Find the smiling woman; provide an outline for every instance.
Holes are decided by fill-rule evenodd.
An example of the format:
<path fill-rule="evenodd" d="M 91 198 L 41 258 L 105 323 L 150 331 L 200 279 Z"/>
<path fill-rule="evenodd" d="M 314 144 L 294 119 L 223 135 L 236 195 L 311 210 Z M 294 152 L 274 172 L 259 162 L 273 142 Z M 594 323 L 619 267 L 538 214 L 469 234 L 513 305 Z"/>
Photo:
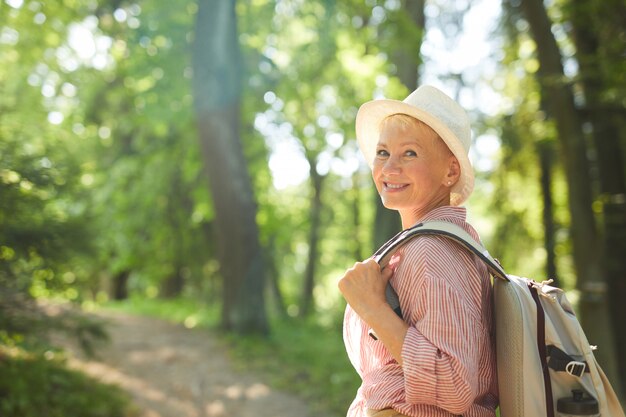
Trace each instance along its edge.
<path fill-rule="evenodd" d="M 459 246 L 440 236 L 424 236 L 411 241 L 398 250 L 388 265 L 380 265 L 371 258 L 348 269 L 339 282 L 339 288 L 348 304 L 344 320 L 344 340 L 351 362 L 363 380 L 348 413 L 348 417 L 414 417 L 426 415 L 449 416 L 495 416 L 497 395 L 490 278 L 485 266 Z M 384 205 L 399 212 L 405 229 L 420 222 L 430 220 L 447 221 L 461 227 L 477 240 L 478 234 L 466 220 L 466 208 L 460 207 L 473 191 L 474 175 L 468 156 L 470 141 L 470 122 L 465 112 L 456 102 L 434 87 L 422 85 L 404 100 L 374 100 L 362 105 L 357 115 L 356 128 L 359 147 L 372 170 L 372 176 Z M 388 283 L 398 295 L 403 317 L 399 317 L 385 300 L 385 289 Z"/>

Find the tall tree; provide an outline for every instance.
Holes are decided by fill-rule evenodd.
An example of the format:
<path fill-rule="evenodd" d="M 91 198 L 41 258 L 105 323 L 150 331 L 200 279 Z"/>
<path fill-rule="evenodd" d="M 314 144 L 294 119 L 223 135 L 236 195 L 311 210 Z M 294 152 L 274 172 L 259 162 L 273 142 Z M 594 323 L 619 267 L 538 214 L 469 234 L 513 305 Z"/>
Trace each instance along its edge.
<path fill-rule="evenodd" d="M 312 185 L 312 195 L 310 205 L 310 225 L 308 241 L 309 248 L 306 267 L 304 274 L 304 281 L 300 309 L 300 313 L 303 317 L 309 314 L 314 306 L 314 291 L 316 271 L 316 267 L 319 257 L 319 249 L 323 204 L 321 199 L 324 180 L 326 176 L 319 173 L 316 167 L 316 157 L 319 155 L 311 155 L 311 152 L 305 152 L 310 166 L 310 178 Z"/>
<path fill-rule="evenodd" d="M 327 175 L 319 172 L 318 160 L 326 147 L 325 138 L 321 138 L 324 131 L 320 126 L 318 132 L 305 143 L 305 155 L 310 167 L 310 180 L 312 186 L 310 204 L 310 226 L 308 238 L 308 253 L 306 267 L 304 273 L 304 278 L 300 308 L 300 315 L 305 316 L 310 314 L 315 304 L 314 295 L 314 289 L 316 282 L 317 265 L 319 260 L 321 235 L 322 231 L 322 214 L 323 210 L 322 193 Z M 335 2 L 326 0 L 322 2 L 323 12 L 316 19 L 317 40 L 317 58 L 324 62 L 333 62 L 336 49 L 333 37 L 333 16 L 335 8 Z M 320 89 L 326 81 L 327 76 L 325 71 L 319 71 L 310 66 L 315 71 L 307 76 L 314 91 Z M 311 97 L 301 96 L 302 109 L 303 113 L 314 117 L 315 102 L 319 99 L 314 92 Z M 303 74 L 308 71 L 301 68 Z M 296 124 L 303 123 L 302 118 Z"/>
<path fill-rule="evenodd" d="M 222 328 L 239 332 L 265 333 L 269 331 L 264 304 L 264 282 L 265 270 L 256 219 L 256 207 L 240 137 L 240 105 L 242 69 L 235 6 L 236 0 L 199 0 L 193 48 L 193 74 L 194 102 L 203 163 L 210 185 L 215 211 L 215 224 L 220 270 L 223 280 Z"/>
<path fill-rule="evenodd" d="M 500 204 L 496 211 L 504 215 L 498 216 L 498 240 L 509 237 L 504 246 L 510 251 L 505 259 L 516 268 L 530 268 L 529 259 L 518 256 L 523 253 L 531 256 L 542 238 L 545 251 L 545 262 L 542 269 L 539 265 L 526 273 L 539 275 L 554 280 L 556 285 L 574 285 L 575 281 L 570 270 L 570 256 L 556 256 L 558 252 L 569 253 L 570 247 L 568 241 L 558 238 L 560 229 L 566 229 L 569 222 L 567 201 L 561 190 L 565 184 L 562 174 L 562 166 L 556 152 L 557 139 L 553 123 L 545 117 L 547 109 L 545 100 L 537 93 L 539 86 L 535 76 L 534 59 L 529 60 L 525 51 L 527 46 L 532 44 L 524 27 L 525 22 L 518 5 L 504 3 L 500 33 L 505 37 L 504 58 L 500 62 L 502 72 L 509 79 L 503 86 L 503 92 L 508 97 L 515 98 L 515 111 L 507 110 L 493 126 L 501 131 L 502 159 L 498 168 L 499 174 L 493 177 L 500 190 L 493 195 Z M 512 197 L 522 189 L 521 200 L 513 202 Z M 536 195 L 542 201 L 540 206 L 531 195 Z"/>
<path fill-rule="evenodd" d="M 624 93 L 625 85 L 612 85 L 613 73 L 624 70 L 623 57 L 615 53 L 616 48 L 623 47 L 623 38 L 626 33 L 624 22 L 626 7 L 623 2 L 607 1 L 590 1 L 572 0 L 567 8 L 573 31 L 573 37 L 576 48 L 576 59 L 579 65 L 580 82 L 584 93 L 583 119 L 591 125 L 591 132 L 596 151 L 600 196 L 598 200 L 602 205 L 604 260 L 607 276 L 610 311 L 613 318 L 626 317 L 626 305 L 623 301 L 626 296 L 626 259 L 623 255 L 626 251 L 626 168 L 624 164 L 624 144 L 620 141 L 626 134 L 622 120 L 626 115 L 623 107 L 614 99 L 615 91 Z M 613 329 L 618 353 L 626 351 L 626 334 L 619 320 L 613 320 Z M 626 381 L 626 359 L 618 355 L 619 368 L 622 381 Z"/>
<path fill-rule="evenodd" d="M 286 81 L 275 86 L 272 90 L 280 100 L 281 106 L 268 112 L 275 125 L 290 126 L 294 137 L 301 141 L 303 157 L 308 161 L 309 179 L 307 186 L 308 214 L 302 226 L 306 232 L 306 255 L 299 301 L 299 315 L 307 315 L 315 310 L 314 288 L 321 283 L 320 279 L 326 266 L 320 260 L 324 255 L 322 246 L 324 241 L 328 241 L 333 232 L 333 226 L 327 223 L 329 217 L 341 214 L 345 198 L 338 199 L 326 191 L 328 183 L 332 186 L 331 162 L 344 147 L 343 137 L 348 129 L 346 125 L 346 117 L 342 117 L 344 99 L 353 105 L 354 89 L 342 61 L 341 41 L 350 35 L 350 29 L 338 24 L 345 9 L 345 4 L 340 5 L 331 0 L 317 2 L 304 2 L 289 8 L 278 8 L 273 23 L 275 32 L 299 34 L 272 41 L 272 48 L 278 48 L 288 60 L 277 60 L 276 65 Z M 350 49 L 354 49 L 359 40 L 351 40 Z M 353 119 L 349 120 L 349 131 L 353 130 Z M 344 254 L 335 252 L 335 259 Z M 292 241 L 297 236 L 291 231 Z M 326 199 L 334 199 L 330 205 Z"/>
<path fill-rule="evenodd" d="M 542 209 L 542 217 L 544 232 L 544 247 L 546 251 L 546 276 L 550 279 L 554 280 L 554 285 L 561 285 L 557 275 L 555 245 L 556 247 L 555 239 L 556 227 L 553 209 L 554 204 L 552 191 L 554 155 L 552 140 L 544 140 L 537 143 L 537 153 L 539 157 L 540 171 L 541 171 L 540 180 L 543 206 Z"/>
<path fill-rule="evenodd" d="M 589 337 L 591 343 L 600 345 L 597 357 L 613 381 L 617 379 L 614 343 L 607 304 L 605 272 L 601 260 L 601 246 L 592 209 L 592 189 L 589 162 L 587 158 L 587 148 L 582 126 L 579 120 L 573 94 L 571 88 L 561 80 L 565 78 L 559 48 L 551 28 L 552 24 L 542 0 L 521 0 L 521 7 L 528 21 L 537 49 L 537 57 L 539 61 L 538 80 L 551 117 L 555 120 L 563 157 L 569 195 L 568 201 L 571 214 L 571 229 L 575 267 L 577 278 L 577 287 L 581 290 L 580 307 L 582 324 Z"/>

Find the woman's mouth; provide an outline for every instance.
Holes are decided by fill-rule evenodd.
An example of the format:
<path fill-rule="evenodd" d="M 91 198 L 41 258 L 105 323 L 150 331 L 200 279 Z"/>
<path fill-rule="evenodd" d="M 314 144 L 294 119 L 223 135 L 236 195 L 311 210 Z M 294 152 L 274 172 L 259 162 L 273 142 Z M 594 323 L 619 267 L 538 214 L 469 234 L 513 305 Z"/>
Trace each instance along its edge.
<path fill-rule="evenodd" d="M 390 192 L 396 192 L 401 191 L 408 187 L 408 184 L 392 183 L 385 182 L 383 183 L 385 191 Z"/>

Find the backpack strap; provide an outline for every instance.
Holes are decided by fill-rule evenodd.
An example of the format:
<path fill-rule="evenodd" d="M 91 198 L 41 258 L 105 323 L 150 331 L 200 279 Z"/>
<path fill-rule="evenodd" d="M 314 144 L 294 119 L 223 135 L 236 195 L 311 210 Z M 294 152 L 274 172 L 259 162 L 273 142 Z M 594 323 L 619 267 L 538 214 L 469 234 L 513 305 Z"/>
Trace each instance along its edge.
<path fill-rule="evenodd" d="M 373 255 L 373 259 L 377 261 L 381 267 L 386 266 L 390 258 L 396 250 L 413 238 L 419 235 L 440 235 L 452 239 L 479 257 L 487 266 L 494 278 L 506 281 L 510 280 L 500 264 L 490 255 L 486 249 L 461 227 L 445 221 L 428 221 L 416 225 L 397 234 L 384 245 Z M 545 346 L 545 313 L 539 299 L 537 288 L 533 285 L 529 285 L 528 288 L 537 307 L 537 346 L 542 365 L 545 392 L 547 417 L 554 417 L 553 394 L 548 368 L 566 372 L 574 376 L 581 377 L 588 368 L 587 362 L 577 361 L 555 346 Z M 399 298 L 389 283 L 386 289 L 387 301 L 402 319 L 402 314 L 399 304 Z M 371 329 L 369 333 L 372 338 L 377 339 L 375 334 Z"/>
<path fill-rule="evenodd" d="M 382 267 L 386 266 L 393 254 L 403 245 L 413 238 L 420 235 L 440 235 L 451 239 L 459 243 L 483 260 L 487 266 L 490 272 L 495 278 L 507 281 L 509 280 L 506 273 L 500 265 L 489 253 L 486 249 L 461 227 L 449 222 L 443 221 L 425 221 L 400 232 L 388 241 L 373 255 L 373 259 Z M 400 308 L 399 299 L 394 289 L 388 284 L 386 290 L 386 297 L 389 304 L 394 310 L 398 316 L 402 317 L 402 313 Z"/>
<path fill-rule="evenodd" d="M 554 410 L 554 403 L 551 379 L 548 367 L 547 358 L 548 357 L 547 348 L 545 344 L 545 312 L 541 304 L 536 286 L 531 283 L 528 283 L 528 288 L 536 305 L 537 335 L 537 347 L 541 364 L 544 385 L 546 405 L 546 417 L 555 417 Z"/>
<path fill-rule="evenodd" d="M 486 263 L 491 273 L 494 277 L 508 281 L 508 278 L 505 272 L 498 262 L 492 257 L 486 249 L 461 227 L 449 222 L 443 221 L 427 221 L 418 224 L 397 234 L 377 250 L 373 257 L 381 266 L 385 266 L 393 253 L 403 245 L 416 236 L 425 234 L 445 236 L 459 243 L 475 254 Z"/>
<path fill-rule="evenodd" d="M 468 233 L 461 227 L 449 222 L 437 220 L 433 220 L 420 223 L 400 232 L 390 239 L 376 251 L 372 257 L 383 269 L 393 254 L 403 245 L 415 237 L 421 235 L 437 235 L 449 238 L 460 244 L 478 256 L 486 265 L 492 275 L 498 279 L 508 281 L 509 279 L 499 263 L 492 257 L 484 246 L 479 243 Z M 403 319 L 398 295 L 389 282 L 385 290 L 385 295 L 387 302 L 399 317 Z M 378 340 L 378 336 L 370 329 L 369 334 L 374 340 Z"/>
<path fill-rule="evenodd" d="M 547 366 L 556 371 L 565 372 L 573 376 L 580 378 L 586 373 L 590 373 L 590 368 L 587 362 L 583 360 L 578 360 L 572 357 L 555 345 L 547 345 L 547 356 L 549 359 L 547 362 Z"/>

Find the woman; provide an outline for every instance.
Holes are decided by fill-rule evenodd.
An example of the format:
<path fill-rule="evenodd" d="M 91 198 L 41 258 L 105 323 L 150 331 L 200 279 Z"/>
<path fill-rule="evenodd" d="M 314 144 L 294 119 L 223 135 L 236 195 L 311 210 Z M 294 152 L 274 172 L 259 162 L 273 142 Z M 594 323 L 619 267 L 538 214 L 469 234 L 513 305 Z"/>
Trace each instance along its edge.
<path fill-rule="evenodd" d="M 339 280 L 339 289 L 348 303 L 344 320 L 344 339 L 350 360 L 363 380 L 348 413 L 348 417 L 435 416 L 493 416 L 498 402 L 492 317 L 492 292 L 488 271 L 481 261 L 453 241 L 441 236 L 420 236 L 403 245 L 384 269 L 371 259 L 356 264 Z M 443 220 L 461 226 L 477 240 L 478 234 L 466 221 L 466 210 L 460 206 L 472 192 L 474 177 L 468 154 L 471 134 L 469 120 L 464 110 L 444 93 L 430 86 L 421 86 L 403 101 L 377 100 L 366 103 L 360 108 L 356 120 L 356 130 L 359 147 L 370 167 L 376 187 L 384 206 L 399 211 L 404 229 L 424 220 Z M 404 320 L 397 316 L 386 302 L 384 292 L 388 281 L 399 295 Z M 371 328 L 377 334 L 377 340 L 367 335 Z"/>

